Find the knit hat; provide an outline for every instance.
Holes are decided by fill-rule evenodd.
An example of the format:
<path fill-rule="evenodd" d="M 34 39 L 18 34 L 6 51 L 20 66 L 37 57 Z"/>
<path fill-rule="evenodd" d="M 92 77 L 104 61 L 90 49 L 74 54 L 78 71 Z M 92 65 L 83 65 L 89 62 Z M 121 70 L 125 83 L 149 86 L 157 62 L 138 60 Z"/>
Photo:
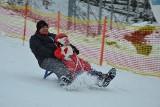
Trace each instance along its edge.
<path fill-rule="evenodd" d="M 47 26 L 48 28 L 48 24 L 43 20 L 41 20 L 37 23 L 36 28 L 37 26 L 37 32 L 39 32 L 39 31 L 42 27 Z"/>

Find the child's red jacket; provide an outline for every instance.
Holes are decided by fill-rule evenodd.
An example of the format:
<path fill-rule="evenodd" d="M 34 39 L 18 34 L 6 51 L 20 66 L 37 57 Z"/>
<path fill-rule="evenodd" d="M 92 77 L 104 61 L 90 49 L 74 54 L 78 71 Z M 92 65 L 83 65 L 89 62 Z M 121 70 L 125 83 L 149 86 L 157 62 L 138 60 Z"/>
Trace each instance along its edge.
<path fill-rule="evenodd" d="M 91 71 L 91 67 L 89 63 L 80 58 L 74 53 L 73 54 L 73 49 L 72 52 L 69 52 L 72 48 L 69 46 L 67 47 L 58 47 L 54 53 L 54 54 L 57 58 L 62 60 L 65 65 L 70 73 L 74 75 L 76 73 L 82 72 L 86 71 L 84 72 L 89 72 Z M 72 54 L 70 55 L 69 56 L 70 60 L 66 60 L 64 59 L 65 57 L 68 53 Z"/>

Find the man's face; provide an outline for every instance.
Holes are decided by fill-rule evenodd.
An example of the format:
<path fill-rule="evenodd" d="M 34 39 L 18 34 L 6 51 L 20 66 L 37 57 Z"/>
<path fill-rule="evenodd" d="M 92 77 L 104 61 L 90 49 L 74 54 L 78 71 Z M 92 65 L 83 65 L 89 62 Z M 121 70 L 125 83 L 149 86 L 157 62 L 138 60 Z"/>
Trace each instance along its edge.
<path fill-rule="evenodd" d="M 46 34 L 47 36 L 48 32 L 48 28 L 49 30 L 48 26 L 44 26 L 38 31 L 42 34 Z"/>

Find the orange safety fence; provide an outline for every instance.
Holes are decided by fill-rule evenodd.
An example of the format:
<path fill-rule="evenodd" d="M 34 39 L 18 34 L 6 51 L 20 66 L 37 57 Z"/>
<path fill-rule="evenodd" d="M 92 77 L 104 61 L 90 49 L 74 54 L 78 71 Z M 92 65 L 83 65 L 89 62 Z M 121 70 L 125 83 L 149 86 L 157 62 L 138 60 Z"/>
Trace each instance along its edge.
<path fill-rule="evenodd" d="M 58 13 L 44 13 L 34 9 L 28 6 L 26 21 L 26 28 L 24 27 L 25 23 L 25 14 L 26 10 L 25 6 L 13 6 L 6 4 L 0 3 L 0 31 L 2 31 L 13 37 L 26 38 L 24 39 L 29 40 L 30 36 L 34 34 L 36 30 L 36 22 L 42 19 L 47 21 L 50 27 L 49 31 L 54 33 L 58 33 L 62 32 L 67 33 L 72 44 L 76 45 L 80 51 L 80 55 L 83 59 L 93 63 L 101 65 L 103 61 L 117 68 L 125 69 L 139 74 L 155 76 L 160 77 L 160 26 L 134 26 L 123 24 L 112 22 L 106 19 L 98 21 L 96 20 L 85 20 L 74 18 L 68 17 L 62 14 Z"/>
<path fill-rule="evenodd" d="M 142 26 L 144 27 L 130 26 L 121 24 L 117 25 L 118 24 L 113 22 L 112 25 L 112 30 L 107 31 L 106 46 L 107 46 L 105 51 L 106 51 L 105 57 L 107 61 L 107 63 L 115 66 L 119 68 L 124 69 L 135 72 L 136 73 L 145 75 L 160 76 L 160 55 L 159 57 L 160 51 L 160 26 Z"/>

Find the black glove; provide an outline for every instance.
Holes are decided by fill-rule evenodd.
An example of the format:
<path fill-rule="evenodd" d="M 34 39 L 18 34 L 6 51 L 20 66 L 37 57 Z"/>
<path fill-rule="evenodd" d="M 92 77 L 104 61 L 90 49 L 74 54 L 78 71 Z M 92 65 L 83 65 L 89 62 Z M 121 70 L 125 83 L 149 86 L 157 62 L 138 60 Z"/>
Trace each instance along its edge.
<path fill-rule="evenodd" d="M 74 54 L 75 52 L 78 56 L 79 53 L 79 50 L 74 46 L 71 44 L 69 45 L 72 47 Z"/>

